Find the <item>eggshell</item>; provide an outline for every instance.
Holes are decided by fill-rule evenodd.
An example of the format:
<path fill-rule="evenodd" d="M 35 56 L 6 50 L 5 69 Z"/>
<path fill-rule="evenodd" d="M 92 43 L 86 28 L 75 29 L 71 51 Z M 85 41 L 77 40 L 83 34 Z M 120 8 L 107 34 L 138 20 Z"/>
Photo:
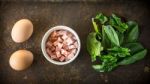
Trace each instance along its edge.
<path fill-rule="evenodd" d="M 21 43 L 29 39 L 33 32 L 33 25 L 31 21 L 27 19 L 22 19 L 18 21 L 17 21 L 14 25 L 11 32 L 11 36 L 14 42 L 19 43 Z"/>
<path fill-rule="evenodd" d="M 19 50 L 15 52 L 14 52 L 11 56 L 9 60 L 9 63 L 12 69 L 13 68 L 15 70 L 19 71 L 23 70 L 27 68 L 32 64 L 33 60 L 33 56 L 32 52 L 31 52 L 27 50 Z"/>

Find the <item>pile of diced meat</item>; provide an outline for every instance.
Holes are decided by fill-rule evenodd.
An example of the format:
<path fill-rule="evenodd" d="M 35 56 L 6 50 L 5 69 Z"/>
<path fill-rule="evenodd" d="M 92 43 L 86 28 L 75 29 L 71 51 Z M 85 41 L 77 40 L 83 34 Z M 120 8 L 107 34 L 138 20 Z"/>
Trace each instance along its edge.
<path fill-rule="evenodd" d="M 55 30 L 57 31 L 53 31 L 50 35 L 46 43 L 46 50 L 48 55 L 49 55 L 51 59 L 56 60 L 62 62 L 70 60 L 74 55 L 75 57 L 76 51 L 77 53 L 78 43 L 75 36 L 71 33 L 69 31 L 63 30 Z"/>

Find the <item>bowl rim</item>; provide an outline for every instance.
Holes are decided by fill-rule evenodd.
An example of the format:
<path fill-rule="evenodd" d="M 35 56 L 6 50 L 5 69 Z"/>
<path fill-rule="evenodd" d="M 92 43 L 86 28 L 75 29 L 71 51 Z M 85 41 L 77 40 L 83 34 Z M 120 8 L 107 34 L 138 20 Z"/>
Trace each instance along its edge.
<path fill-rule="evenodd" d="M 44 35 L 42 39 L 41 46 L 42 52 L 45 58 L 50 62 L 57 65 L 64 65 L 70 63 L 76 59 L 80 51 L 81 47 L 81 42 L 79 37 L 77 33 L 71 28 L 67 26 L 61 25 L 57 25 L 59 26 L 50 27 L 50 28 Z M 48 38 L 50 34 L 54 31 L 56 31 L 57 30 L 65 30 L 70 32 L 76 37 L 78 44 L 78 48 L 76 53 L 74 57 L 67 61 L 63 62 L 56 61 L 50 58 L 46 51 L 46 46 L 45 45 Z"/>

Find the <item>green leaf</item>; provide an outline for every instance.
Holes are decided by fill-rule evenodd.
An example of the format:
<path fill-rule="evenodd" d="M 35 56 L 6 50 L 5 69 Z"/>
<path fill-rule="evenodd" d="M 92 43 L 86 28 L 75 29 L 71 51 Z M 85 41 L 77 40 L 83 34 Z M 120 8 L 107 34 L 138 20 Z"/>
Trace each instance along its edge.
<path fill-rule="evenodd" d="M 130 49 L 132 51 L 130 52 L 131 54 L 132 55 L 144 49 L 144 47 L 139 43 L 128 43 L 124 45 L 123 46 Z"/>
<path fill-rule="evenodd" d="M 126 42 L 136 42 L 138 38 L 139 34 L 139 30 L 138 25 L 136 22 L 132 21 L 128 21 L 127 23 L 129 28 L 128 29 L 127 33 L 126 37 L 127 35 Z"/>
<path fill-rule="evenodd" d="M 120 65 L 126 65 L 134 63 L 137 61 L 138 61 L 144 58 L 147 52 L 147 50 L 145 49 L 141 51 L 136 53 L 132 56 L 124 59 L 117 64 Z"/>
<path fill-rule="evenodd" d="M 110 55 L 102 55 L 104 56 L 100 56 L 102 57 L 100 58 L 102 62 L 102 64 L 97 65 L 93 65 L 93 67 L 96 71 L 103 72 L 107 72 L 111 71 L 117 66 L 119 66 L 115 63 L 117 62 L 117 58 Z"/>
<path fill-rule="evenodd" d="M 114 29 L 109 25 L 105 26 L 103 25 L 102 27 L 107 35 L 113 46 L 120 46 L 118 36 Z"/>
<path fill-rule="evenodd" d="M 92 60 L 93 61 L 91 62 L 96 61 L 96 56 L 101 56 L 100 52 L 104 49 L 103 48 L 101 45 L 100 40 L 99 42 L 96 38 L 97 33 L 93 32 L 89 34 L 87 38 L 87 49 L 90 55 L 91 55 Z"/>
<path fill-rule="evenodd" d="M 105 48 L 110 48 L 111 47 L 111 43 L 109 39 L 108 38 L 107 34 L 105 32 L 103 27 L 102 30 L 102 46 Z"/>
<path fill-rule="evenodd" d="M 92 66 L 96 71 L 100 72 L 104 72 L 106 71 L 102 68 L 105 66 L 101 65 L 92 65 Z"/>
<path fill-rule="evenodd" d="M 92 66 L 96 71 L 101 72 L 107 72 L 111 71 L 116 67 L 119 65 L 126 65 L 134 63 L 144 58 L 147 52 L 147 51 L 140 43 L 136 43 L 138 42 L 139 32 L 138 24 L 137 23 L 133 21 L 123 22 L 120 17 L 119 17 L 114 14 L 112 14 L 112 16 L 108 18 L 104 15 L 101 13 L 100 13 L 94 18 L 92 18 L 92 23 L 94 27 L 95 32 L 90 33 L 87 38 L 87 49 L 91 57 L 92 62 L 100 60 L 101 63 L 92 65 Z"/>
<path fill-rule="evenodd" d="M 130 49 L 121 47 L 112 47 L 114 48 L 107 49 L 109 54 L 113 55 L 111 56 L 121 57 L 125 57 L 130 56 Z"/>
<path fill-rule="evenodd" d="M 101 24 L 105 24 L 106 21 L 107 23 L 108 19 L 108 18 L 101 13 L 100 13 L 96 15 L 95 19 L 99 20 Z"/>
<path fill-rule="evenodd" d="M 120 45 L 122 45 L 124 41 L 124 34 L 116 31 L 117 34 L 119 39 Z"/>
<path fill-rule="evenodd" d="M 96 33 L 99 33 L 98 27 L 95 21 L 94 22 L 94 18 L 92 18 L 92 21 L 94 29 Z"/>
<path fill-rule="evenodd" d="M 128 29 L 128 25 L 127 24 L 122 22 L 121 20 L 122 19 L 118 17 L 114 14 L 113 13 L 111 18 L 110 16 L 109 24 L 113 26 L 115 28 L 120 32 L 122 33 L 126 31 Z"/>

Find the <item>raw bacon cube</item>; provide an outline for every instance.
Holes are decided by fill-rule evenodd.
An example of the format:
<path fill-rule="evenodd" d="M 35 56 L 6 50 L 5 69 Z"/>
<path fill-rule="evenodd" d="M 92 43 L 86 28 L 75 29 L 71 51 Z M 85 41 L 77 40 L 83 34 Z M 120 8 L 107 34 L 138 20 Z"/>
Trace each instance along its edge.
<path fill-rule="evenodd" d="M 73 49 L 76 48 L 75 45 L 71 45 L 67 47 L 69 47 L 69 49 Z"/>
<path fill-rule="evenodd" d="M 62 39 L 65 40 L 69 37 L 65 34 L 63 34 Z"/>
<path fill-rule="evenodd" d="M 52 44 L 49 40 L 46 44 L 46 47 L 51 47 L 52 45 Z"/>
<path fill-rule="evenodd" d="M 70 45 L 74 42 L 73 41 L 71 38 L 67 38 L 64 42 L 65 44 Z"/>
<path fill-rule="evenodd" d="M 70 53 L 67 57 L 66 59 L 70 59 L 75 55 L 72 53 Z"/>
<path fill-rule="evenodd" d="M 61 60 L 61 62 L 65 60 L 65 57 L 63 56 L 61 56 L 59 60 L 60 62 Z"/>
<path fill-rule="evenodd" d="M 61 55 L 60 51 L 56 51 L 56 55 L 58 58 L 62 56 Z"/>
<path fill-rule="evenodd" d="M 71 59 L 76 53 L 78 46 L 77 40 L 76 40 L 75 36 L 71 33 L 67 31 L 63 30 L 59 30 L 52 32 L 52 33 L 49 37 L 46 43 L 46 51 L 48 55 L 49 55 L 51 59 L 53 59 L 57 61 L 62 61 L 60 62 L 64 61 L 67 61 Z"/>
<path fill-rule="evenodd" d="M 69 55 L 68 54 L 68 52 L 66 50 L 62 49 L 61 50 L 61 54 L 65 56 Z"/>

